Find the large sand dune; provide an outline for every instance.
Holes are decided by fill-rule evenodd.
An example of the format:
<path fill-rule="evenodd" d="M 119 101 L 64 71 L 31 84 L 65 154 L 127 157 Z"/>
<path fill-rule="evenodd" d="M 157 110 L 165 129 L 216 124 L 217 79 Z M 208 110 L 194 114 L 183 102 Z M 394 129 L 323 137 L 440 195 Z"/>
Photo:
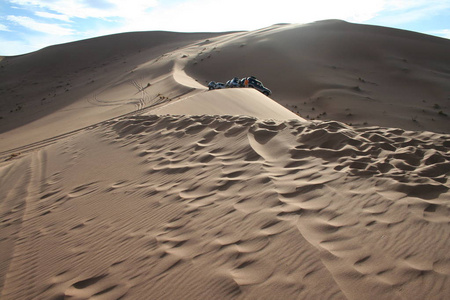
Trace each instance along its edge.
<path fill-rule="evenodd" d="M 335 20 L 303 25 L 278 25 L 254 32 L 233 34 L 229 39 L 221 37 L 215 39 L 192 61 L 188 64 L 187 73 L 204 82 L 213 79 L 217 81 L 226 80 L 235 76 L 242 77 L 249 73 L 261 79 L 273 92 L 273 98 L 302 116 L 312 119 L 332 120 L 361 125 L 365 124 L 392 127 L 399 127 L 415 130 L 430 130 L 438 132 L 450 132 L 449 118 L 439 113 L 441 111 L 450 116 L 450 40 L 416 33 L 373 26 L 356 25 Z"/>
<path fill-rule="evenodd" d="M 448 108 L 450 66 L 448 40 L 390 29 L 329 21 L 302 26 L 278 25 L 252 32 L 215 34 L 129 33 L 56 46 L 19 57 L 5 57 L 0 63 L 1 128 L 0 139 L 0 299 L 446 299 L 450 297 L 450 144 Z M 258 76 L 274 92 L 271 99 L 250 88 L 207 91 L 204 80 L 222 80 L 251 74 Z M 411 120 L 414 108 L 426 111 Z M 371 127 L 354 126 L 367 121 Z M 401 70 L 407 63 L 410 71 Z M 313 116 L 323 120 L 307 120 Z"/>
<path fill-rule="evenodd" d="M 0 151 L 38 141 L 44 136 L 48 138 L 74 130 L 154 104 L 160 97 L 172 97 L 184 93 L 188 90 L 175 82 L 171 73 L 175 63 L 170 52 L 179 47 L 186 46 L 200 39 L 218 35 L 216 34 L 183 34 L 164 32 L 143 32 L 108 36 L 77 42 L 49 47 L 26 55 L 6 58 L 0 62 L 0 129 L 2 141 Z M 151 81 L 152 88 L 141 91 Z"/>

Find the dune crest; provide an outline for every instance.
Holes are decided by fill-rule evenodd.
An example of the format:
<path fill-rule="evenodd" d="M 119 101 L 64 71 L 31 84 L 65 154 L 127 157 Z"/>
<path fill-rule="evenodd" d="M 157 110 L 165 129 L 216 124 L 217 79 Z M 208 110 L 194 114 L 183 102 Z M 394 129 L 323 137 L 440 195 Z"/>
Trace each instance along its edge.
<path fill-rule="evenodd" d="M 335 120 L 349 124 L 404 128 L 410 130 L 424 130 L 449 133 L 450 97 L 450 40 L 396 29 L 374 26 L 353 24 L 337 20 L 329 20 L 308 24 L 277 25 L 247 33 L 238 33 L 225 37 L 212 38 L 210 43 L 186 65 L 186 73 L 206 84 L 208 80 L 225 81 L 236 76 L 241 77 L 253 75 L 262 80 L 273 92 L 273 99 L 304 118 L 312 120 Z"/>

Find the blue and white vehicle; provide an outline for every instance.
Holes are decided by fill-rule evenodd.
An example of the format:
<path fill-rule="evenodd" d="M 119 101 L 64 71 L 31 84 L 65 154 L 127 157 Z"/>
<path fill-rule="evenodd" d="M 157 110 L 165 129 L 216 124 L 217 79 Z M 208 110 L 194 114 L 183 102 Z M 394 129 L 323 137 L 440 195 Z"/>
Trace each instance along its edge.
<path fill-rule="evenodd" d="M 271 90 L 267 88 L 263 85 L 261 81 L 257 80 L 255 76 L 251 76 L 249 77 L 245 77 L 241 79 L 237 77 L 227 81 L 226 84 L 219 82 L 211 81 L 208 85 L 209 90 L 220 89 L 228 88 L 241 87 L 250 87 L 255 89 L 267 96 L 271 95 Z"/>
<path fill-rule="evenodd" d="M 212 82 L 209 82 L 208 86 L 209 90 L 220 89 L 222 89 L 226 87 L 224 83 L 220 82 L 210 81 Z"/>
<path fill-rule="evenodd" d="M 226 82 L 226 87 L 232 88 L 239 87 L 240 87 L 240 79 L 238 77 L 234 77 L 234 78 Z"/>

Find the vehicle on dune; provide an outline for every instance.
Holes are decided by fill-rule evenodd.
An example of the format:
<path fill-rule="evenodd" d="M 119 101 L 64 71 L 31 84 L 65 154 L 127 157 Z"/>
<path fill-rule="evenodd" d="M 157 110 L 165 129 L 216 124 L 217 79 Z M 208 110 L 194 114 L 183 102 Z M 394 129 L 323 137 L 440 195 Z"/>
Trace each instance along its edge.
<path fill-rule="evenodd" d="M 224 83 L 220 82 L 210 81 L 212 82 L 209 82 L 208 86 L 209 90 L 219 89 L 223 89 L 227 86 Z"/>
<path fill-rule="evenodd" d="M 234 77 L 233 79 L 227 81 L 226 83 L 226 87 L 232 88 L 239 87 L 240 87 L 240 79 L 238 77 Z"/>
<path fill-rule="evenodd" d="M 240 81 L 241 86 L 246 87 L 251 87 L 259 91 L 265 95 L 268 96 L 271 94 L 271 90 L 267 88 L 263 85 L 261 81 L 257 80 L 256 77 L 252 76 L 244 78 Z"/>
<path fill-rule="evenodd" d="M 227 81 L 225 84 L 220 82 L 211 81 L 208 85 L 209 90 L 228 88 L 245 87 L 250 87 L 255 89 L 267 96 L 271 95 L 271 90 L 267 88 L 263 85 L 261 81 L 257 80 L 255 76 L 251 76 L 249 77 L 245 77 L 241 79 L 237 78 L 239 77 L 235 77 L 232 79 Z"/>

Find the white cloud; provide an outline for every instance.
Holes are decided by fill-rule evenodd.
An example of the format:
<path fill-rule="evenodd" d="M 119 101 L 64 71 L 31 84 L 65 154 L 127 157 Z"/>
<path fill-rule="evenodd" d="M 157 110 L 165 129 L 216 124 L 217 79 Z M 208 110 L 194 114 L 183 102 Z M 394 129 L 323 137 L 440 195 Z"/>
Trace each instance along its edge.
<path fill-rule="evenodd" d="M 59 14 L 55 14 L 46 12 L 35 12 L 35 15 L 41 17 L 46 18 L 55 19 L 67 22 L 70 22 L 70 18 L 68 16 Z"/>
<path fill-rule="evenodd" d="M 9 56 L 18 55 L 31 52 L 32 51 L 36 50 L 36 48 L 29 43 L 21 41 L 17 41 L 6 39 L 4 39 L 0 37 L 0 43 L 2 46 L 0 52 L 0 56 Z"/>
<path fill-rule="evenodd" d="M 373 17 L 383 9 L 385 0 L 374 0 L 370 1 L 350 0 L 333 1 L 327 0 L 285 0 L 233 1 L 225 1 L 221 2 L 209 0 L 160 1 L 154 0 L 97 0 L 93 1 L 79 0 L 10 0 L 20 5 L 48 10 L 59 15 L 64 15 L 67 19 L 74 18 L 119 18 L 123 20 L 127 28 L 133 28 L 133 30 L 160 29 L 179 31 L 215 31 L 245 29 L 254 29 L 280 22 L 303 23 L 314 21 L 321 19 L 336 18 L 358 22 L 362 22 Z"/>
<path fill-rule="evenodd" d="M 58 19 L 66 22 L 74 18 L 95 18 L 121 20 L 125 26 L 120 30 L 144 30 L 161 29 L 177 31 L 216 31 L 246 29 L 254 29 L 281 22 L 302 23 L 331 18 L 363 23 L 378 16 L 388 14 L 383 20 L 389 25 L 393 25 L 416 20 L 427 17 L 450 7 L 450 0 L 372 0 L 368 1 L 354 0 L 275 0 L 242 1 L 184 0 L 173 1 L 167 0 L 162 1 L 154 0 L 9 0 L 13 3 L 36 10 L 49 11 L 35 13 L 41 17 Z"/>
<path fill-rule="evenodd" d="M 383 16 L 378 19 L 379 22 L 383 23 L 387 26 L 395 26 L 401 24 L 409 23 L 425 19 L 429 19 L 442 12 L 450 10 L 450 0 L 444 0 L 392 0 L 390 1 L 386 1 L 383 11 Z"/>
<path fill-rule="evenodd" d="M 445 38 L 450 39 L 450 29 L 442 29 L 444 30 L 429 31 L 428 34 L 429 34 Z"/>
<path fill-rule="evenodd" d="M 72 29 L 63 27 L 57 24 L 51 24 L 38 22 L 29 17 L 21 16 L 15 16 L 11 15 L 7 16 L 7 20 L 15 23 L 32 30 L 45 33 L 52 35 L 62 36 L 74 34 L 75 31 Z"/>
<path fill-rule="evenodd" d="M 370 19 L 383 9 L 384 0 L 375 0 L 368 3 L 360 0 L 344 0 L 340 1 L 318 0 L 312 1 L 272 0 L 246 1 L 237 2 L 230 1 L 221 3 L 209 0 L 190 0 L 171 5 L 161 5 L 154 8 L 148 13 L 135 13 L 132 18 L 126 18 L 123 31 L 138 30 L 160 29 L 178 31 L 214 31 L 256 29 L 278 23 L 305 23 L 323 19 L 344 19 L 349 21 L 360 22 Z"/>
<path fill-rule="evenodd" d="M 445 7 L 449 5 L 449 1 L 447 0 L 388 0 L 390 1 L 385 1 L 386 3 L 385 2 L 386 9 L 391 10 L 397 11 L 401 10 L 420 9 L 426 8 L 437 9 L 441 9 L 439 8 L 443 6 Z"/>
<path fill-rule="evenodd" d="M 49 10 L 65 16 L 68 18 L 90 18 L 88 17 L 97 18 L 122 17 L 131 17 L 132 15 L 156 6 L 158 4 L 157 0 L 131 0 L 127 1 L 121 0 L 92 0 L 88 1 L 84 0 L 55 0 L 51 1 L 45 0 L 11 0 L 13 3 L 24 6 L 33 7 L 37 7 L 41 9 Z"/>
<path fill-rule="evenodd" d="M 442 37 L 444 37 L 448 39 L 450 39 L 450 29 L 443 29 L 445 30 L 441 30 L 440 35 L 441 33 Z"/>
<path fill-rule="evenodd" d="M 0 56 L 10 56 L 23 54 L 38 50 L 46 47 L 50 45 L 53 45 L 65 43 L 73 41 L 73 36 L 61 36 L 41 34 L 34 35 L 29 35 L 23 36 L 14 40 L 5 38 L 0 36 Z"/>
<path fill-rule="evenodd" d="M 0 31 L 11 31 L 6 25 L 2 24 L 0 24 Z"/>
<path fill-rule="evenodd" d="M 445 11 L 450 11 L 450 0 L 372 0 L 368 1 L 354 0 L 267 0 L 249 1 L 177 0 L 18 0 L 10 0 L 15 6 L 29 11 L 40 17 L 48 19 L 47 23 L 41 23 L 28 17 L 10 16 L 6 20 L 34 30 L 44 32 L 49 39 L 34 39 L 33 35 L 28 36 L 28 42 L 36 44 L 35 48 L 47 46 L 40 41 L 61 43 L 61 38 L 79 39 L 120 32 L 154 30 L 182 31 L 181 32 L 253 30 L 279 23 L 306 23 L 326 19 L 340 19 L 352 22 L 396 27 L 405 23 L 431 18 Z M 0 30 L 14 28 L 11 24 L 5 23 L 8 27 L 0 24 Z M 52 24 L 56 19 L 67 25 Z M 448 35 L 448 31 L 436 35 Z"/>

